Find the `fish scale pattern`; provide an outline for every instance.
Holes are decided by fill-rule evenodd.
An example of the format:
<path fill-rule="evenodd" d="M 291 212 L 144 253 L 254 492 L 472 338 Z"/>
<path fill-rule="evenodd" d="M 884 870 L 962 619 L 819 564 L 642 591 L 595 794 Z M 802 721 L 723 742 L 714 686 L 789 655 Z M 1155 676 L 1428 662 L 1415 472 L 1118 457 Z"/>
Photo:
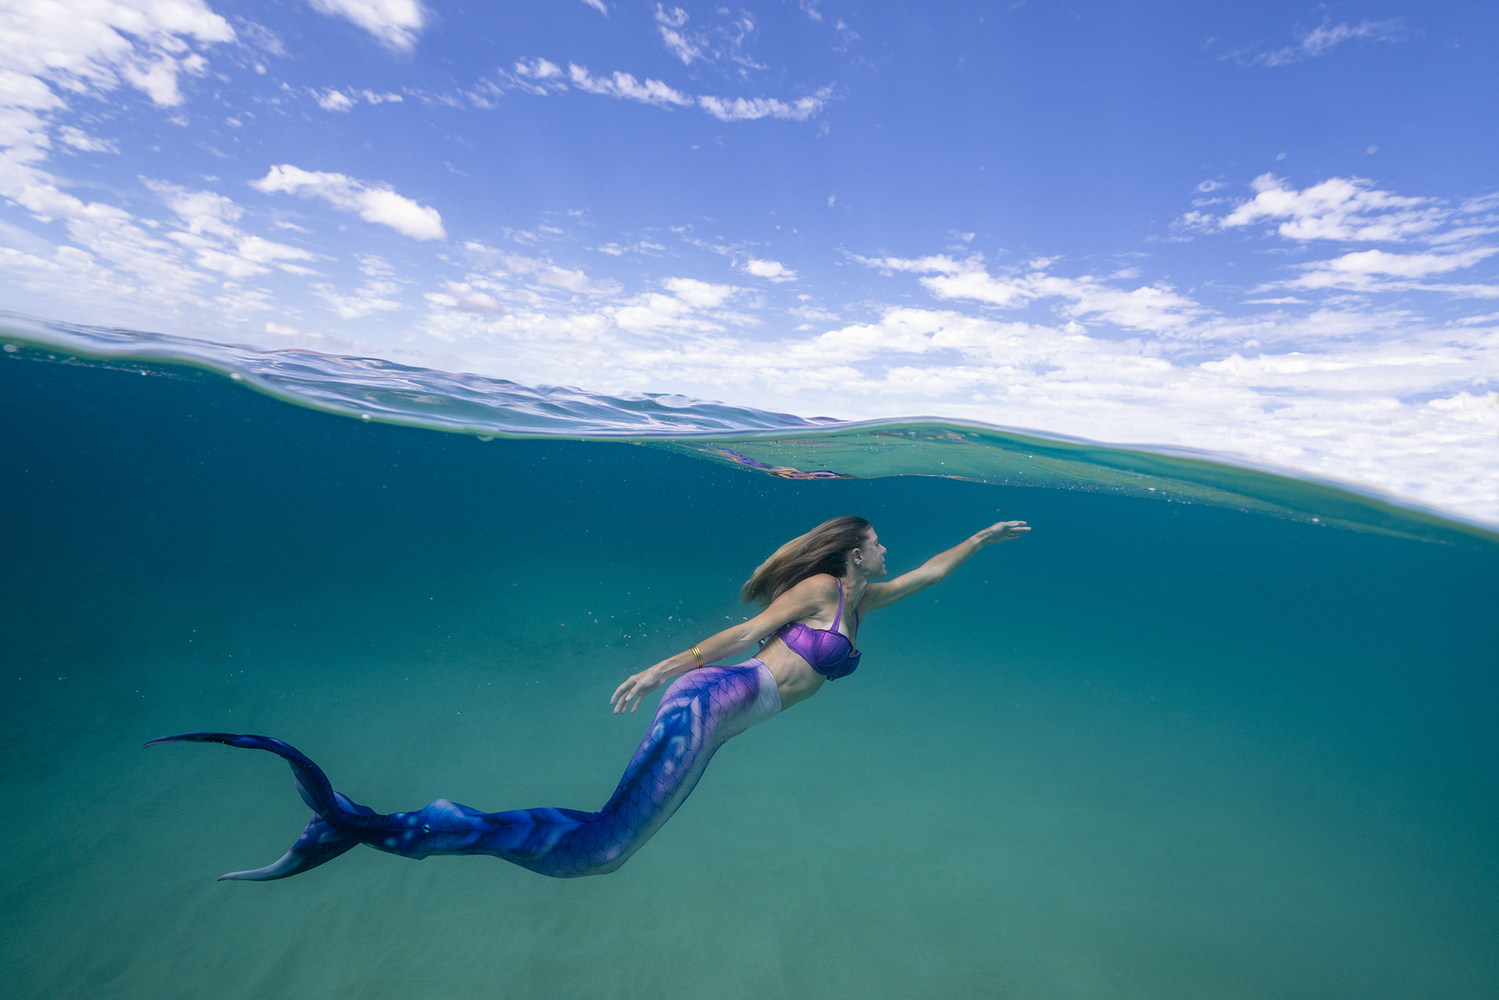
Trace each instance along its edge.
<path fill-rule="evenodd" d="M 287 743 L 267 737 L 241 734 L 195 733 L 152 740 L 148 745 L 167 742 L 215 742 L 276 753 L 291 765 L 301 796 L 316 813 L 290 852 L 264 869 L 226 874 L 223 879 L 272 880 L 311 870 L 361 843 L 386 852 L 417 859 L 439 854 L 484 854 L 498 857 L 543 875 L 565 878 L 614 872 L 666 822 L 692 791 L 717 749 L 729 739 L 781 710 L 775 679 L 758 659 L 735 666 L 698 668 L 677 679 L 664 693 L 650 729 L 632 757 L 615 792 L 601 810 L 593 812 L 544 807 L 487 814 L 442 798 L 415 812 L 379 814 L 335 792 L 319 766 Z"/>

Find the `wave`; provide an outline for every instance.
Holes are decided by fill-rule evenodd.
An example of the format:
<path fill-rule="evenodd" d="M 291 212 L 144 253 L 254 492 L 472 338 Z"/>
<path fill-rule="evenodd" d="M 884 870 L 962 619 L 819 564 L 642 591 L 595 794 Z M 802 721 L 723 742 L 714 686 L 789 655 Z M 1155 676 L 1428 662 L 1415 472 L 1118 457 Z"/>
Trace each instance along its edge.
<path fill-rule="evenodd" d="M 801 417 L 667 394 L 605 395 L 565 386 L 528 387 L 508 380 L 411 367 L 376 358 L 347 357 L 299 349 L 269 351 L 168 335 L 66 324 L 0 312 L 0 335 L 7 353 L 49 360 L 181 373 L 190 369 L 217 374 L 287 402 L 359 419 L 493 438 L 546 438 L 631 441 L 786 479 L 822 479 L 933 475 L 995 484 L 1104 492 L 1168 502 L 1204 504 L 1305 522 L 1441 542 L 1499 542 L 1499 529 L 1369 488 L 1213 452 L 1171 446 L 1106 444 L 1041 431 L 925 417 L 859 421 Z"/>

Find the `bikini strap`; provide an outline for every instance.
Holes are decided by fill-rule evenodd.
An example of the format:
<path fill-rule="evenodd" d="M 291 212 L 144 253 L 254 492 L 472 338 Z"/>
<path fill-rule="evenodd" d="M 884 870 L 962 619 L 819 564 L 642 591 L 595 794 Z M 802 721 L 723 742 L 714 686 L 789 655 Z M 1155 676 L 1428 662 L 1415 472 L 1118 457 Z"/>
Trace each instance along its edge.
<path fill-rule="evenodd" d="M 835 620 L 830 631 L 838 632 L 841 619 L 841 614 L 843 609 L 844 595 L 844 589 L 842 580 L 838 577 L 839 595 L 839 599 L 837 611 L 835 615 Z"/>

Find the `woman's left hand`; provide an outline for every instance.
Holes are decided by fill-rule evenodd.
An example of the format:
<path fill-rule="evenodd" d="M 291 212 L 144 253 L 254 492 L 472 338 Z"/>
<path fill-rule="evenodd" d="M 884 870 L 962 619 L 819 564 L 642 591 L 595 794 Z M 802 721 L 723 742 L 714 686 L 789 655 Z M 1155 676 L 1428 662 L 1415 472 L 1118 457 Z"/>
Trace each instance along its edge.
<path fill-rule="evenodd" d="M 610 700 L 614 714 L 620 714 L 628 710 L 632 713 L 637 710 L 641 699 L 660 686 L 664 680 L 664 673 L 659 664 L 630 677 L 617 688 Z"/>
<path fill-rule="evenodd" d="M 997 523 L 977 533 L 976 538 L 980 547 L 1005 542 L 1020 537 L 1031 530 L 1025 521 L 1008 521 Z"/>

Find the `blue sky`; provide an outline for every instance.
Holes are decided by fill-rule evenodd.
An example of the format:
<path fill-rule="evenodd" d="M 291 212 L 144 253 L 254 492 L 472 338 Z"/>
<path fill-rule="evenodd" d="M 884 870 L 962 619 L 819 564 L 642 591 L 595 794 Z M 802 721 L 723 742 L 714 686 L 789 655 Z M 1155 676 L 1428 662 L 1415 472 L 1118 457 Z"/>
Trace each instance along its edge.
<path fill-rule="evenodd" d="M 255 5 L 192 0 L 6 0 L 0 17 L 0 306 L 48 318 L 126 326 L 278 348 L 307 348 L 608 392 L 675 392 L 812 416 L 945 415 L 1120 441 L 1216 448 L 1381 487 L 1474 517 L 1499 521 L 1499 6 L 1470 2 L 1417 5 L 956 3 L 941 5 L 773 2 L 745 6 L 581 0 L 461 6 L 400 0 L 293 0 Z"/>

